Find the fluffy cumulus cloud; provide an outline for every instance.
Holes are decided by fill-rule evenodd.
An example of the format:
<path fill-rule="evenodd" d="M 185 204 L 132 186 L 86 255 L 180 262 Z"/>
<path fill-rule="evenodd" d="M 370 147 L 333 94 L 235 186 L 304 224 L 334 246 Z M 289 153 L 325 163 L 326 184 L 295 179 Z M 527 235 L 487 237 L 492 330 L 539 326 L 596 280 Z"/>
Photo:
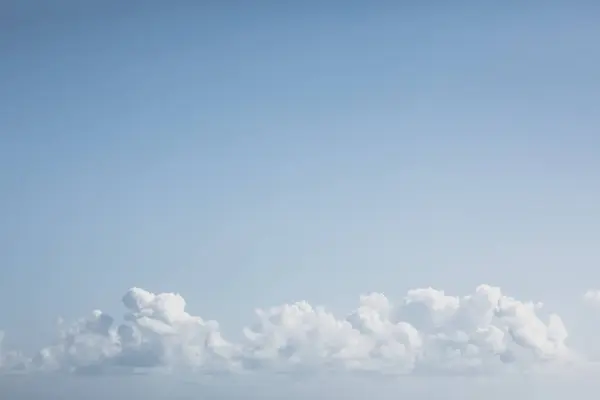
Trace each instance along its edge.
<path fill-rule="evenodd" d="M 555 314 L 546 312 L 541 303 L 523 302 L 506 295 L 497 287 L 482 284 L 471 294 L 459 298 L 432 288 L 410 290 L 399 302 L 393 303 L 384 294 L 376 293 L 361 296 L 357 308 L 346 315 L 336 316 L 322 307 L 315 307 L 306 302 L 285 304 L 267 309 L 256 310 L 255 323 L 243 330 L 243 340 L 235 343 L 226 340 L 220 332 L 218 323 L 190 314 L 182 295 L 171 293 L 155 294 L 139 288 L 131 288 L 122 298 L 125 314 L 116 318 L 98 310 L 71 324 L 61 323 L 56 341 L 29 358 L 17 353 L 0 350 L 0 369 L 7 371 L 60 371 L 84 373 L 111 373 L 143 371 L 197 371 L 205 373 L 246 373 L 256 371 L 291 372 L 355 371 L 388 374 L 480 374 L 542 370 L 575 362 L 580 359 L 567 344 L 568 334 L 561 318 Z M 600 304 L 600 294 L 590 291 L 584 297 L 587 303 Z"/>
<path fill-rule="evenodd" d="M 30 367 L 45 370 L 60 370 L 80 372 L 129 371 L 152 368 L 172 370 L 178 368 L 197 368 L 214 370 L 234 368 L 235 347 L 220 336 L 218 324 L 214 321 L 206 321 L 185 311 L 186 302 L 180 295 L 171 293 L 154 294 L 139 288 L 132 288 L 124 296 L 122 301 L 126 309 L 122 324 L 115 324 L 115 318 L 98 310 L 69 326 L 61 326 L 58 342 L 41 350 L 30 362 Z"/>

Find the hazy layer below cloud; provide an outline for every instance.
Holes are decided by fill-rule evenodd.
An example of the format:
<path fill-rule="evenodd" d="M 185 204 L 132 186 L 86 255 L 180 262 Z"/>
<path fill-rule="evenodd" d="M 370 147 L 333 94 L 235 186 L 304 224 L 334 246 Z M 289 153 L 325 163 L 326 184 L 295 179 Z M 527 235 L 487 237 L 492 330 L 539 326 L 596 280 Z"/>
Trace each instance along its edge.
<path fill-rule="evenodd" d="M 278 399 L 285 398 L 291 400 L 322 399 L 353 399 L 376 398 L 381 400 L 402 398 L 411 399 L 446 399 L 467 400 L 471 399 L 504 400 L 566 399 L 575 396 L 579 399 L 595 398 L 600 387 L 592 374 L 585 375 L 554 377 L 525 375 L 499 378 L 433 378 L 397 377 L 392 379 L 354 378 L 343 377 L 324 379 L 313 378 L 301 380 L 287 378 L 243 379 L 239 378 L 233 381 L 227 378 L 212 380 L 205 380 L 164 377 L 159 378 L 143 376 L 129 377 L 96 377 L 92 378 L 36 376 L 6 377 L 0 378 L 0 394 L 6 399 L 39 400 L 63 400 L 148 399 L 232 399 Z"/>

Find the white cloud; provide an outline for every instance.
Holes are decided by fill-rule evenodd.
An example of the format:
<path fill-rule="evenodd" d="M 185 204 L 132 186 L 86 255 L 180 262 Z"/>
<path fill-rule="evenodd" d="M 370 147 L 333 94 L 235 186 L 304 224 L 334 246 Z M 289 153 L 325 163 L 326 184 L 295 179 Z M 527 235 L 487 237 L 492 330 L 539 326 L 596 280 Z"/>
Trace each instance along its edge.
<path fill-rule="evenodd" d="M 584 302 L 585 302 L 589 305 L 596 306 L 600 306 L 600 290 L 589 290 L 584 293 L 583 298 Z"/>
<path fill-rule="evenodd" d="M 358 371 L 388 374 L 493 374 L 518 371 L 544 371 L 579 359 L 567 345 L 568 333 L 560 317 L 555 314 L 545 314 L 542 303 L 523 302 L 505 295 L 496 287 L 481 285 L 470 295 L 456 297 L 432 288 L 410 290 L 396 305 L 380 292 L 361 296 L 357 308 L 346 316 L 336 316 L 322 307 L 314 307 L 304 301 L 256 311 L 255 323 L 244 330 L 244 339 L 233 344 L 222 337 L 218 323 L 187 313 L 184 297 L 174 293 L 155 294 L 139 288 L 132 288 L 121 298 L 126 310 L 123 321 L 119 323 L 111 316 L 99 311 L 70 325 L 60 324 L 57 341 L 27 360 L 16 353 L 0 353 L 0 367 L 6 370 L 23 369 L 47 371 L 54 370 L 87 373 L 116 373 L 147 369 L 162 371 L 198 371 L 216 373 L 254 371 L 334 372 L 341 371 Z M 596 292 L 589 292 L 584 297 L 587 301 L 600 299 Z"/>

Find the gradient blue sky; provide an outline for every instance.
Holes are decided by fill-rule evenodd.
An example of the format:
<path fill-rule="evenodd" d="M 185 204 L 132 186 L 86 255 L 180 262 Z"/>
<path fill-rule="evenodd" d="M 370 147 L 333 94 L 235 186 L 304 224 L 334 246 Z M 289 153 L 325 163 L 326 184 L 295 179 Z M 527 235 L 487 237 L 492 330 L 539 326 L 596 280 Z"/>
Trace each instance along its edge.
<path fill-rule="evenodd" d="M 219 320 L 229 336 L 251 321 L 253 309 L 301 299 L 343 310 L 353 307 L 359 294 L 377 289 L 393 298 L 414 287 L 433 286 L 460 293 L 482 283 L 496 284 L 519 297 L 555 301 L 576 296 L 600 282 L 600 29 L 597 6 L 560 2 L 435 2 L 411 6 L 408 2 L 294 2 L 133 2 L 126 4 L 111 2 L 57 2 L 54 9 L 35 8 L 32 2 L 6 6 L 0 31 L 0 327 L 8 332 L 7 342 L 26 348 L 47 342 L 55 317 L 75 318 L 97 308 L 120 315 L 120 297 L 131 286 L 182 293 L 193 313 Z"/>

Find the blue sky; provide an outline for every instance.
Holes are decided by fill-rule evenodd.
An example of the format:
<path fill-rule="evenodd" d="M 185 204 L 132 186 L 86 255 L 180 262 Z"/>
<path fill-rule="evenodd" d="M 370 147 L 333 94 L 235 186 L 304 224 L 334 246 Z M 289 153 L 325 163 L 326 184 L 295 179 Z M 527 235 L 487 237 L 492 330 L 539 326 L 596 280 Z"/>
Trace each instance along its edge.
<path fill-rule="evenodd" d="M 8 13 L 0 35 L 0 323 L 10 344 L 31 349 L 48 340 L 56 317 L 75 318 L 97 308 L 119 315 L 121 295 L 131 286 L 183 294 L 194 313 L 218 320 L 233 337 L 252 317 L 253 309 L 302 299 L 343 311 L 353 307 L 359 294 L 377 290 L 399 298 L 410 288 L 432 286 L 452 292 L 465 292 L 482 283 L 494 284 L 527 299 L 541 299 L 559 306 L 600 281 L 600 134 L 600 85 L 597 7 L 562 3 L 496 4 L 410 5 L 406 2 L 303 4 L 190 2 L 153 2 L 128 6 L 61 3 L 45 14 L 25 3 Z"/>

